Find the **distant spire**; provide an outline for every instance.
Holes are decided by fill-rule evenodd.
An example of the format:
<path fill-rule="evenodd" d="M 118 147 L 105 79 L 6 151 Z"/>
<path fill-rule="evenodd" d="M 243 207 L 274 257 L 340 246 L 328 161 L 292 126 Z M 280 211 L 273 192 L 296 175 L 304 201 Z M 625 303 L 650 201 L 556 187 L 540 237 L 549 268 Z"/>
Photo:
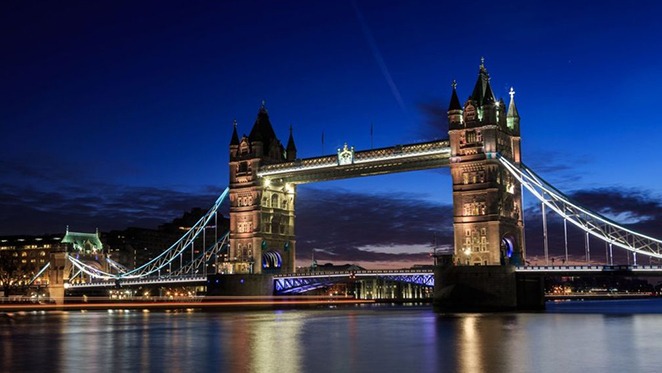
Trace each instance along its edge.
<path fill-rule="evenodd" d="M 293 137 L 293 128 L 291 124 L 290 126 L 289 133 L 289 137 L 286 149 L 287 158 L 288 160 L 292 160 L 296 159 L 296 148 L 295 143 Z"/>
<path fill-rule="evenodd" d="M 239 145 L 239 140 L 237 130 L 237 121 L 235 118 L 233 121 L 233 131 L 231 139 L 230 145 Z"/>

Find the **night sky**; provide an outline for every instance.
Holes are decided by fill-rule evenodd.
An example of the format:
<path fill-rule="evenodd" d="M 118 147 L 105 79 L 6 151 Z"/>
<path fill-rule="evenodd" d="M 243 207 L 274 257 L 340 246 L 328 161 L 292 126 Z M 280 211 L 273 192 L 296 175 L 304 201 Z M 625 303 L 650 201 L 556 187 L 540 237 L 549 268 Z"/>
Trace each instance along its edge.
<path fill-rule="evenodd" d="M 623 224 L 662 238 L 662 181 L 659 159 L 662 124 L 659 107 L 662 96 L 660 2 L 588 1 L 560 2 L 534 1 L 224 1 L 220 2 L 124 1 L 4 1 L 0 6 L 0 121 L 3 133 L 0 160 L 0 235 L 60 233 L 68 226 L 76 231 L 121 229 L 130 226 L 155 227 L 195 207 L 209 207 L 228 183 L 228 146 L 235 118 L 240 134 L 249 132 L 263 99 L 277 135 L 285 142 L 291 124 L 300 158 L 333 153 L 346 142 L 358 150 L 447 138 L 446 112 L 454 78 L 461 101 L 470 95 L 483 56 L 495 95 L 508 101 L 508 91 L 512 85 L 521 119 L 523 162 L 575 199 Z M 440 247 L 452 245 L 451 180 L 447 169 L 304 185 L 298 188 L 297 229 L 300 266 L 308 262 L 314 248 L 317 260 L 381 267 L 399 263 L 427 263 L 434 235 Z M 528 253 L 532 259 L 541 252 L 539 206 L 525 194 Z M 575 256 L 583 255 L 583 246 L 572 249 Z"/>

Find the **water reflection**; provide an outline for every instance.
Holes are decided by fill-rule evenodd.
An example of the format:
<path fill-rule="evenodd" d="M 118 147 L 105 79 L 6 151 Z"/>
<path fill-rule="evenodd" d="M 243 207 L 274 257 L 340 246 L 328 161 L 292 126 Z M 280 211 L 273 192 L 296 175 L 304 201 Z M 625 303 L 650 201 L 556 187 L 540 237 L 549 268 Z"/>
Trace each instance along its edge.
<path fill-rule="evenodd" d="M 16 372 L 141 371 L 147 372 L 216 371 L 241 372 L 444 372 L 512 372 L 656 371 L 662 362 L 654 341 L 662 340 L 662 317 L 658 314 L 543 313 L 537 314 L 484 314 L 438 315 L 425 308 L 348 307 L 344 309 L 232 312 L 102 312 L 46 314 L 31 313 L 17 316 L 15 321 L 0 324 L 0 372 Z"/>
<path fill-rule="evenodd" d="M 474 315 L 469 315 L 459 320 L 460 325 L 458 338 L 459 366 L 460 371 L 470 373 L 484 372 L 483 362 L 483 358 L 482 354 L 483 350 L 481 342 L 478 334 L 477 327 L 478 317 Z"/>

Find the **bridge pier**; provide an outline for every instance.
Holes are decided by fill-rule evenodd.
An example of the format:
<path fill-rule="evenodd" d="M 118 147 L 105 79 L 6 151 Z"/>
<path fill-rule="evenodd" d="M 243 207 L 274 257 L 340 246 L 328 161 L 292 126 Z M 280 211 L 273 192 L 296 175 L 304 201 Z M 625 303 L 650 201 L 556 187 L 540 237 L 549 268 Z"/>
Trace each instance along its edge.
<path fill-rule="evenodd" d="M 220 275 L 209 275 L 207 278 L 207 296 L 272 296 L 274 293 L 273 276 L 268 274 L 222 274 Z"/>
<path fill-rule="evenodd" d="M 65 289 L 65 284 L 68 280 L 70 270 L 68 262 L 66 258 L 66 252 L 62 251 L 59 251 L 50 253 L 49 281 L 48 290 L 50 298 L 54 300 L 56 304 L 60 305 L 64 303 Z"/>
<path fill-rule="evenodd" d="M 436 266 L 435 271 L 435 285 L 433 295 L 433 305 L 436 312 L 483 312 L 533 310 L 544 310 L 544 282 L 542 277 L 536 278 L 516 275 L 515 266 Z"/>

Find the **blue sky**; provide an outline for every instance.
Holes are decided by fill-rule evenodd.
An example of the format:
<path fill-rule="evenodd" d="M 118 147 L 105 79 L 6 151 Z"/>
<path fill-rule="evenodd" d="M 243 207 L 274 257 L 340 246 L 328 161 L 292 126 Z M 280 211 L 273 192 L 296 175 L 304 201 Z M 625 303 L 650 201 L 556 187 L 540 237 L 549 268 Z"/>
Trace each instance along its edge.
<path fill-rule="evenodd" d="M 468 97 L 477 76 L 480 57 L 484 57 L 496 96 L 506 99 L 512 85 L 521 118 L 523 161 L 567 194 L 594 193 L 595 209 L 608 209 L 609 199 L 598 198 L 601 192 L 639 198 L 653 209 L 644 213 L 657 223 L 662 192 L 658 155 L 662 130 L 658 113 L 662 29 L 658 17 L 662 6 L 657 2 L 587 1 L 565 2 L 527 1 L 496 2 L 382 1 L 329 1 L 323 2 L 277 1 L 172 2 L 75 1 L 67 2 L 16 1 L 0 4 L 0 42 L 4 50 L 0 65 L 0 122 L 3 131 L 0 164 L 0 235 L 58 233 L 67 225 L 79 230 L 123 228 L 130 225 L 155 226 L 193 207 L 209 207 L 228 183 L 228 147 L 234 118 L 238 121 L 240 134 L 248 132 L 264 99 L 276 132 L 284 142 L 292 124 L 300 158 L 332 153 L 346 142 L 359 150 L 371 147 L 370 126 L 374 127 L 374 147 L 447 138 L 445 118 L 452 82 L 456 78 L 461 101 Z M 332 240 L 318 228 L 303 222 L 303 218 L 331 213 L 311 200 L 322 191 L 352 197 L 424 202 L 442 212 L 451 201 L 451 184 L 447 169 L 316 184 L 299 188 L 299 252 L 306 257 L 313 248 L 332 253 L 328 259 L 352 261 L 379 246 L 385 254 L 398 245 L 426 247 L 432 239 L 397 242 L 376 232 L 355 257 L 324 246 Z M 638 211 L 620 211 L 621 216 L 638 216 Z M 375 219 L 359 211 L 356 220 Z M 439 229 L 444 231 L 448 222 L 442 216 Z M 338 205 L 334 217 L 348 208 Z M 389 261 L 398 254 L 372 260 Z"/>

